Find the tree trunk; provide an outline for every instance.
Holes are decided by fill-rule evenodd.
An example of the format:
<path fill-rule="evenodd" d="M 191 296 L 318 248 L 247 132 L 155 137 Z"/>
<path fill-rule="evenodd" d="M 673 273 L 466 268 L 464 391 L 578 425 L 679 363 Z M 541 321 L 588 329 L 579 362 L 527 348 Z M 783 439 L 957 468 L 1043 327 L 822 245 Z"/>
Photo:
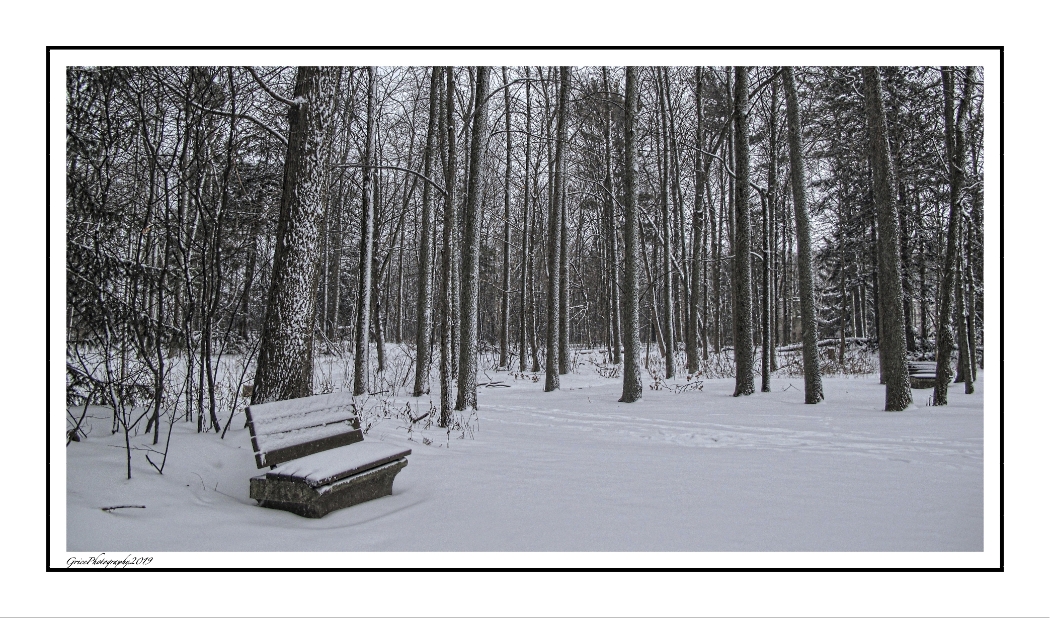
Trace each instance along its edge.
<path fill-rule="evenodd" d="M 863 67 L 865 105 L 871 139 L 874 198 L 877 211 L 879 246 L 879 288 L 881 331 L 880 347 L 884 350 L 884 371 L 886 379 L 885 411 L 902 411 L 912 404 L 912 396 L 906 362 L 906 343 L 904 330 L 903 299 L 900 271 L 899 218 L 897 212 L 896 195 L 882 96 L 881 76 L 878 67 Z"/>
<path fill-rule="evenodd" d="M 567 153 L 568 143 L 562 144 L 562 141 L 567 139 L 567 119 L 563 119 L 559 115 L 559 126 L 563 128 L 559 143 L 563 149 L 560 161 L 560 170 L 561 178 L 560 189 L 561 193 L 558 199 L 560 214 L 561 229 L 560 233 L 558 317 L 559 324 L 558 333 L 558 371 L 560 375 L 569 374 L 569 306 L 568 247 L 567 178 L 568 158 Z M 561 79 L 561 88 L 565 88 L 566 102 L 569 81 L 567 67 Z M 561 114 L 567 114 L 567 104 L 561 107 Z"/>
<path fill-rule="evenodd" d="M 453 305 L 454 293 L 453 276 L 455 268 L 454 239 L 456 224 L 455 182 L 456 170 L 455 122 L 454 117 L 455 90 L 454 67 L 448 66 L 444 70 L 446 80 L 444 113 L 439 134 L 442 139 L 442 145 L 447 151 L 445 162 L 445 199 L 444 203 L 439 303 L 440 323 L 440 353 L 439 376 L 440 385 L 439 406 L 439 427 L 448 427 L 451 420 L 453 405 L 452 383 L 454 358 L 452 341 L 456 323 L 454 319 Z"/>
<path fill-rule="evenodd" d="M 761 392 L 770 392 L 770 358 L 771 354 L 770 311 L 770 271 L 769 262 L 770 258 L 769 243 L 769 203 L 770 197 L 768 193 L 764 192 L 760 195 L 762 211 L 762 274 L 763 278 L 762 287 L 762 309 L 760 314 L 761 324 L 762 353 L 761 364 Z"/>
<path fill-rule="evenodd" d="M 252 397 L 253 404 L 312 395 L 312 359 L 317 280 L 319 273 L 318 243 L 323 220 L 323 192 L 328 172 L 325 168 L 328 128 L 331 117 L 331 99 L 339 69 L 335 67 L 300 67 L 297 72 L 294 96 L 298 104 L 290 110 L 289 136 L 273 270 Z"/>
<path fill-rule="evenodd" d="M 428 181 L 423 188 L 420 234 L 420 266 L 417 287 L 416 369 L 413 390 L 413 396 L 417 398 L 429 390 L 431 359 L 432 319 L 433 296 L 431 288 L 431 282 L 433 275 L 433 249 L 432 244 L 434 208 L 432 196 L 432 187 Z M 429 99 L 429 114 L 426 146 L 424 156 L 424 176 L 431 178 L 433 170 L 435 144 L 437 140 L 442 70 L 432 66 Z"/>
<path fill-rule="evenodd" d="M 966 304 L 963 294 L 963 286 L 962 261 L 961 256 L 956 265 L 957 271 L 955 277 L 955 288 L 956 322 L 958 329 L 959 353 L 958 363 L 959 375 L 955 381 L 965 383 L 965 393 L 970 395 L 974 392 L 969 341 L 967 330 Z"/>
<path fill-rule="evenodd" d="M 663 332 L 662 336 L 665 346 L 665 378 L 672 379 L 675 375 L 675 353 L 676 349 L 674 335 L 674 301 L 671 268 L 671 256 L 673 249 L 668 184 L 670 173 L 670 165 L 667 114 L 663 91 L 662 80 L 657 71 L 658 107 L 660 122 L 660 133 L 657 143 L 659 153 L 661 221 L 662 231 L 662 262 L 659 268 L 659 273 L 663 296 L 662 319 Z"/>
<path fill-rule="evenodd" d="M 548 269 L 549 279 L 546 377 L 544 391 L 549 392 L 560 388 L 559 369 L 560 344 L 561 284 L 562 220 L 563 210 L 561 202 L 564 196 L 563 185 L 565 181 L 563 164 L 565 155 L 566 125 L 565 121 L 567 103 L 569 78 L 569 67 L 562 66 L 560 70 L 560 86 L 557 112 L 557 135 L 555 147 L 554 184 L 550 205 L 548 247 Z"/>
<path fill-rule="evenodd" d="M 503 254 L 502 285 L 500 312 L 500 368 L 509 368 L 510 310 L 510 244 L 511 164 L 512 152 L 511 111 L 507 66 L 503 66 L 502 73 L 504 88 L 506 146 L 506 160 L 504 190 L 504 225 L 502 246 Z"/>
<path fill-rule="evenodd" d="M 777 115 L 779 108 L 779 80 L 774 78 L 771 85 L 769 131 L 769 145 L 766 194 L 763 206 L 763 296 L 762 329 L 763 347 L 762 392 L 770 392 L 769 373 L 775 370 L 775 353 L 773 317 L 775 310 L 772 275 L 774 254 L 773 247 L 775 206 L 778 192 L 778 170 Z"/>
<path fill-rule="evenodd" d="M 520 292 L 519 371 L 524 373 L 527 367 L 526 362 L 529 326 L 528 313 L 528 298 L 530 289 L 529 278 L 531 271 L 531 248 L 529 240 L 530 216 L 530 201 L 532 197 L 530 184 L 531 146 L 531 91 L 530 68 L 525 66 L 525 89 L 526 93 L 525 114 L 526 119 L 525 130 L 525 152 L 521 246 L 521 254 L 522 258 Z"/>
<path fill-rule="evenodd" d="M 367 67 L 367 90 L 365 150 L 362 156 L 363 169 L 362 190 L 361 241 L 359 267 L 359 278 L 357 308 L 357 319 L 355 327 L 355 371 L 353 394 L 358 397 L 368 392 L 368 378 L 370 362 L 369 343 L 369 317 L 372 311 L 372 273 L 374 233 L 374 205 L 373 201 L 374 179 L 374 145 L 376 84 L 374 67 Z"/>
<path fill-rule="evenodd" d="M 951 378 L 951 358 L 954 345 L 951 321 L 955 313 L 953 302 L 956 291 L 957 264 L 959 256 L 959 232 L 961 213 L 961 193 L 965 178 L 965 147 L 964 143 L 970 95 L 972 88 L 972 69 L 968 67 L 964 85 L 963 98 L 956 115 L 955 106 L 955 87 L 952 67 L 941 67 L 945 106 L 944 111 L 946 152 L 949 163 L 949 217 L 944 264 L 940 290 L 937 338 L 937 378 L 934 391 L 934 405 L 947 405 L 947 391 Z M 960 354 L 960 362 L 969 362 Z M 964 344 L 960 342 L 960 353 Z"/>
<path fill-rule="evenodd" d="M 735 67 L 734 142 L 736 158 L 735 201 L 735 240 L 733 249 L 734 259 L 734 353 L 736 368 L 736 384 L 734 396 L 749 395 L 754 392 L 752 302 L 750 199 L 750 160 L 748 142 L 748 67 Z"/>
<path fill-rule="evenodd" d="M 691 293 L 688 311 L 686 334 L 686 349 L 687 373 L 694 374 L 699 370 L 698 347 L 700 324 L 700 300 L 704 262 L 702 252 L 705 239 L 703 224 L 703 190 L 706 184 L 702 170 L 702 157 L 698 149 L 694 155 L 694 203 L 692 215 L 692 260 L 690 288 Z M 696 145 L 699 150 L 702 145 L 704 118 L 702 95 L 703 67 L 696 66 L 695 70 L 696 88 L 695 94 L 697 117 Z M 703 346 L 706 359 L 706 337 Z"/>
<path fill-rule="evenodd" d="M 967 334 L 969 342 L 971 377 L 974 382 L 977 378 L 978 368 L 976 346 L 976 319 L 975 286 L 973 270 L 973 254 L 974 230 L 975 224 L 967 225 L 967 244 L 965 272 L 966 276 Z M 980 204 L 976 203 L 972 205 L 974 209 L 981 208 Z"/>
<path fill-rule="evenodd" d="M 488 123 L 487 106 L 489 67 L 477 66 L 476 71 L 476 89 L 467 184 L 467 191 L 462 230 L 463 236 L 461 255 L 462 260 L 461 281 L 459 370 L 456 410 L 464 410 L 469 406 L 477 410 L 477 374 L 480 248 L 481 170 L 484 164 L 485 149 L 481 141 L 487 141 Z"/>
<path fill-rule="evenodd" d="M 638 211 L 635 161 L 636 143 L 635 126 L 638 101 L 636 67 L 628 66 L 626 70 L 624 136 L 624 208 L 625 212 L 624 229 L 624 289 L 622 306 L 624 323 L 624 367 L 622 397 L 618 400 L 629 404 L 642 398 L 642 386 L 639 362 L 640 342 L 639 319 L 638 268 L 639 253 L 638 244 Z"/>
<path fill-rule="evenodd" d="M 613 151 L 611 138 L 612 132 L 612 112 L 611 95 L 608 74 L 608 67 L 602 66 L 603 85 L 606 95 L 604 108 L 605 174 L 608 220 L 608 273 L 611 288 L 609 302 L 611 310 L 612 340 L 612 363 L 618 364 L 622 362 L 621 337 L 621 324 L 619 292 L 620 285 L 618 269 L 619 256 L 616 203 L 614 197 L 612 166 Z"/>
<path fill-rule="evenodd" d="M 811 248 L 811 241 L 801 142 L 802 135 L 797 96 L 792 67 L 782 67 L 782 77 L 784 84 L 787 108 L 789 153 L 792 191 L 798 249 L 799 288 L 803 346 L 803 365 L 805 381 L 805 403 L 814 404 L 824 399 L 817 346 L 816 315 Z"/>

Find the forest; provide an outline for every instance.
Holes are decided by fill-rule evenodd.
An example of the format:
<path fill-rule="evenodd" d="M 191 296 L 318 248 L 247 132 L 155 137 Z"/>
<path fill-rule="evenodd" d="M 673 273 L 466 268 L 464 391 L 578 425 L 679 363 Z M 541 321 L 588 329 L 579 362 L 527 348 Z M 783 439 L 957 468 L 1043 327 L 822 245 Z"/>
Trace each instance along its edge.
<path fill-rule="evenodd" d="M 984 114 L 982 67 L 507 66 L 401 67 L 122 66 L 68 68 L 66 76 L 66 342 L 67 444 L 84 438 L 84 415 L 90 404 L 112 408 L 111 430 L 124 433 L 131 476 L 130 436 L 149 433 L 161 445 L 178 422 L 225 435 L 239 406 L 345 389 L 361 396 L 404 393 L 429 397 L 436 426 L 457 425 L 478 405 L 478 390 L 510 378 L 542 381 L 545 393 L 560 389 L 560 377 L 579 370 L 582 352 L 601 354 L 600 375 L 622 382 L 621 402 L 632 403 L 671 379 L 734 378 L 734 397 L 767 390 L 777 370 L 805 376 L 798 399 L 814 405 L 825 398 L 821 374 L 876 372 L 885 388 L 884 410 L 901 411 L 913 404 L 908 362 L 936 362 L 933 405 L 947 405 L 949 383 L 961 382 L 970 394 L 983 362 Z M 148 461 L 161 472 L 167 450 Z"/>

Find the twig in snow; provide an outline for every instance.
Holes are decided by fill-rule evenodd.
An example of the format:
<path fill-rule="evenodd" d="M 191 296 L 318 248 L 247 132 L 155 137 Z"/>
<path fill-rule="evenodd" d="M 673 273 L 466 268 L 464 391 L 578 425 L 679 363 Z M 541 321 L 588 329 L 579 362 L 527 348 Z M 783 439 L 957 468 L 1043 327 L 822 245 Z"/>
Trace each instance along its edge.
<path fill-rule="evenodd" d="M 147 508 L 143 505 L 117 505 L 119 506 L 102 507 L 101 510 L 107 512 L 112 511 L 117 509 L 132 508 L 140 508 L 142 509 Z"/>

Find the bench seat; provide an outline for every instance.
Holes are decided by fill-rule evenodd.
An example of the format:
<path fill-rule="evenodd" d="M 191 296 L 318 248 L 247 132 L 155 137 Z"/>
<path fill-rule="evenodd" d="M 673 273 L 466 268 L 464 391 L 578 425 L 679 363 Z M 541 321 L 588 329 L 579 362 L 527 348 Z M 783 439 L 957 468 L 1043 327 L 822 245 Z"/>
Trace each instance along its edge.
<path fill-rule="evenodd" d="M 934 388 L 936 384 L 936 373 L 918 373 L 909 375 L 912 389 L 925 389 Z"/>
<path fill-rule="evenodd" d="M 367 470 L 404 458 L 411 453 L 411 449 L 390 445 L 383 442 L 357 442 L 356 443 L 307 456 L 282 464 L 265 475 L 269 479 L 298 479 L 312 487 L 320 487 Z"/>

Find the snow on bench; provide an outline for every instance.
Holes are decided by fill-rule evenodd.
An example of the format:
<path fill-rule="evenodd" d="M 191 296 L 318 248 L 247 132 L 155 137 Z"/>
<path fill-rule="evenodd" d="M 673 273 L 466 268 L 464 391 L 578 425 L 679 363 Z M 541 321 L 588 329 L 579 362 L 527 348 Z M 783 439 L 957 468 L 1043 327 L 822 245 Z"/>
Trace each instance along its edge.
<path fill-rule="evenodd" d="M 271 467 L 271 471 L 250 480 L 250 496 L 262 506 L 286 510 L 307 517 L 320 517 L 332 511 L 391 494 L 394 477 L 406 464 L 411 450 L 379 442 L 364 442 L 352 396 L 342 393 L 334 393 L 249 406 L 247 416 L 257 467 Z"/>
<path fill-rule="evenodd" d="M 936 383 L 936 367 L 937 363 L 934 361 L 908 361 L 907 366 L 912 388 L 919 389 L 934 388 Z"/>

